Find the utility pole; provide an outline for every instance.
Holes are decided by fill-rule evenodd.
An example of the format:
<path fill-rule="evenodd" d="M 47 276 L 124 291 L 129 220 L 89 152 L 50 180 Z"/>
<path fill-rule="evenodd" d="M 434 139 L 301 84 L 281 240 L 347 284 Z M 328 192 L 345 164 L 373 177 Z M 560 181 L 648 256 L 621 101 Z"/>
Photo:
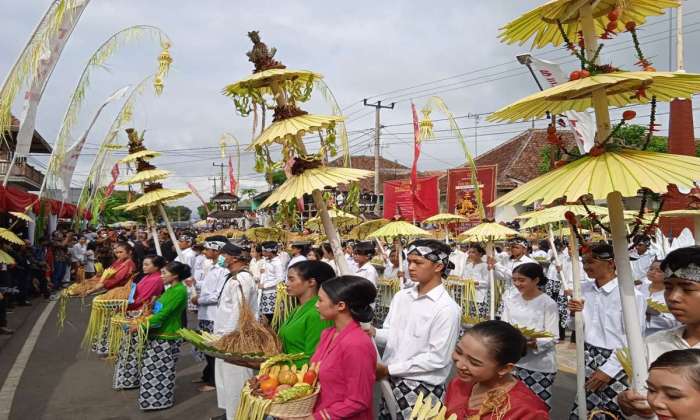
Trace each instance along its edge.
<path fill-rule="evenodd" d="M 478 146 L 477 142 L 478 136 L 478 125 L 480 118 L 480 114 L 473 114 L 469 113 L 466 118 L 474 119 L 474 159 L 476 159 L 478 155 Z"/>
<path fill-rule="evenodd" d="M 227 166 L 222 163 L 221 164 L 217 164 L 213 162 L 213 166 L 221 168 L 220 169 L 220 191 L 223 192 L 225 191 L 224 184 L 224 167 Z"/>
<path fill-rule="evenodd" d="M 380 132 L 381 128 L 380 119 L 380 112 L 382 108 L 394 110 L 395 102 L 392 102 L 389 106 L 383 105 L 380 100 L 373 104 L 368 103 L 367 99 L 363 99 L 364 106 L 370 106 L 375 108 L 375 133 L 374 156 L 374 193 L 377 201 L 375 207 L 375 214 L 379 215 L 379 205 L 380 187 L 379 183 L 380 165 Z"/>
<path fill-rule="evenodd" d="M 218 177 L 214 176 L 215 177 L 208 177 L 208 180 L 213 182 L 212 183 L 213 191 L 212 195 L 216 195 L 217 193 L 217 183 Z"/>

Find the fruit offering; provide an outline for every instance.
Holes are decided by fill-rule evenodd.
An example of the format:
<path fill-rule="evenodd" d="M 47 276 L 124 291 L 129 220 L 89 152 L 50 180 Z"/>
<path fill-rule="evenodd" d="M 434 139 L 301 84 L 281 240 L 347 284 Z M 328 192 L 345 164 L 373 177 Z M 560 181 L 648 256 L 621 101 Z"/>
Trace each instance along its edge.
<path fill-rule="evenodd" d="M 262 420 L 267 416 L 285 417 L 291 409 L 295 414 L 299 414 L 300 409 L 307 414 L 311 415 L 319 389 L 318 382 L 318 363 L 306 364 L 299 369 L 291 362 L 305 356 L 301 354 L 292 355 L 280 354 L 270 358 L 261 364 L 259 374 L 248 381 L 241 391 L 241 398 L 235 419 L 240 420 Z"/>

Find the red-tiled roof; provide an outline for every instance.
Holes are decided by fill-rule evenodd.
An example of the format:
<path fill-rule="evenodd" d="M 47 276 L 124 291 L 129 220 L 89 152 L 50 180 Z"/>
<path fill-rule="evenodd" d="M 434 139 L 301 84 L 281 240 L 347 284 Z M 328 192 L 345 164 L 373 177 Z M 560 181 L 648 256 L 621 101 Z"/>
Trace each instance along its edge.
<path fill-rule="evenodd" d="M 478 156 L 475 160 L 476 166 L 497 165 L 497 186 L 499 190 L 509 190 L 514 188 L 518 185 L 529 181 L 540 175 L 539 167 L 541 160 L 541 151 L 547 144 L 547 129 L 529 129 Z M 560 130 L 558 132 L 562 137 L 565 146 L 568 150 L 576 146 L 572 131 Z M 447 180 L 445 176 L 440 181 L 440 192 L 446 191 L 447 185 Z"/>

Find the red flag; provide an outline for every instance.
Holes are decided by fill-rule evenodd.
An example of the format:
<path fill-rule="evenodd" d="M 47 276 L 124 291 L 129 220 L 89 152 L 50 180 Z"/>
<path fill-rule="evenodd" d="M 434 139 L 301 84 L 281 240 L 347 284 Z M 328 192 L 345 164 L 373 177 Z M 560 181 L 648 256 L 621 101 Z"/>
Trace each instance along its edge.
<path fill-rule="evenodd" d="M 112 180 L 105 190 L 105 199 L 111 196 L 112 193 L 115 187 L 117 180 L 118 177 L 120 173 L 118 164 L 115 164 L 111 170 Z"/>
<path fill-rule="evenodd" d="M 230 192 L 234 195 L 236 188 L 236 180 L 234 176 L 234 172 L 232 163 L 231 156 L 229 156 L 228 163 L 228 172 L 230 188 Z"/>

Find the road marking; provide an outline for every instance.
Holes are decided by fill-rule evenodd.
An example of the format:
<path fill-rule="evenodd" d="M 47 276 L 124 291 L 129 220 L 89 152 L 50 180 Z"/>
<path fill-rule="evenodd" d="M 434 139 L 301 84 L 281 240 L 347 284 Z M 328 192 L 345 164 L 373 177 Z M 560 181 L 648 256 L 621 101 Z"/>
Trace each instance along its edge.
<path fill-rule="evenodd" d="M 15 393 L 27 364 L 37 342 L 42 329 L 57 301 L 51 301 L 45 308 L 30 332 L 7 377 L 0 391 L 0 420 L 8 420 L 11 410 L 11 408 Z"/>

